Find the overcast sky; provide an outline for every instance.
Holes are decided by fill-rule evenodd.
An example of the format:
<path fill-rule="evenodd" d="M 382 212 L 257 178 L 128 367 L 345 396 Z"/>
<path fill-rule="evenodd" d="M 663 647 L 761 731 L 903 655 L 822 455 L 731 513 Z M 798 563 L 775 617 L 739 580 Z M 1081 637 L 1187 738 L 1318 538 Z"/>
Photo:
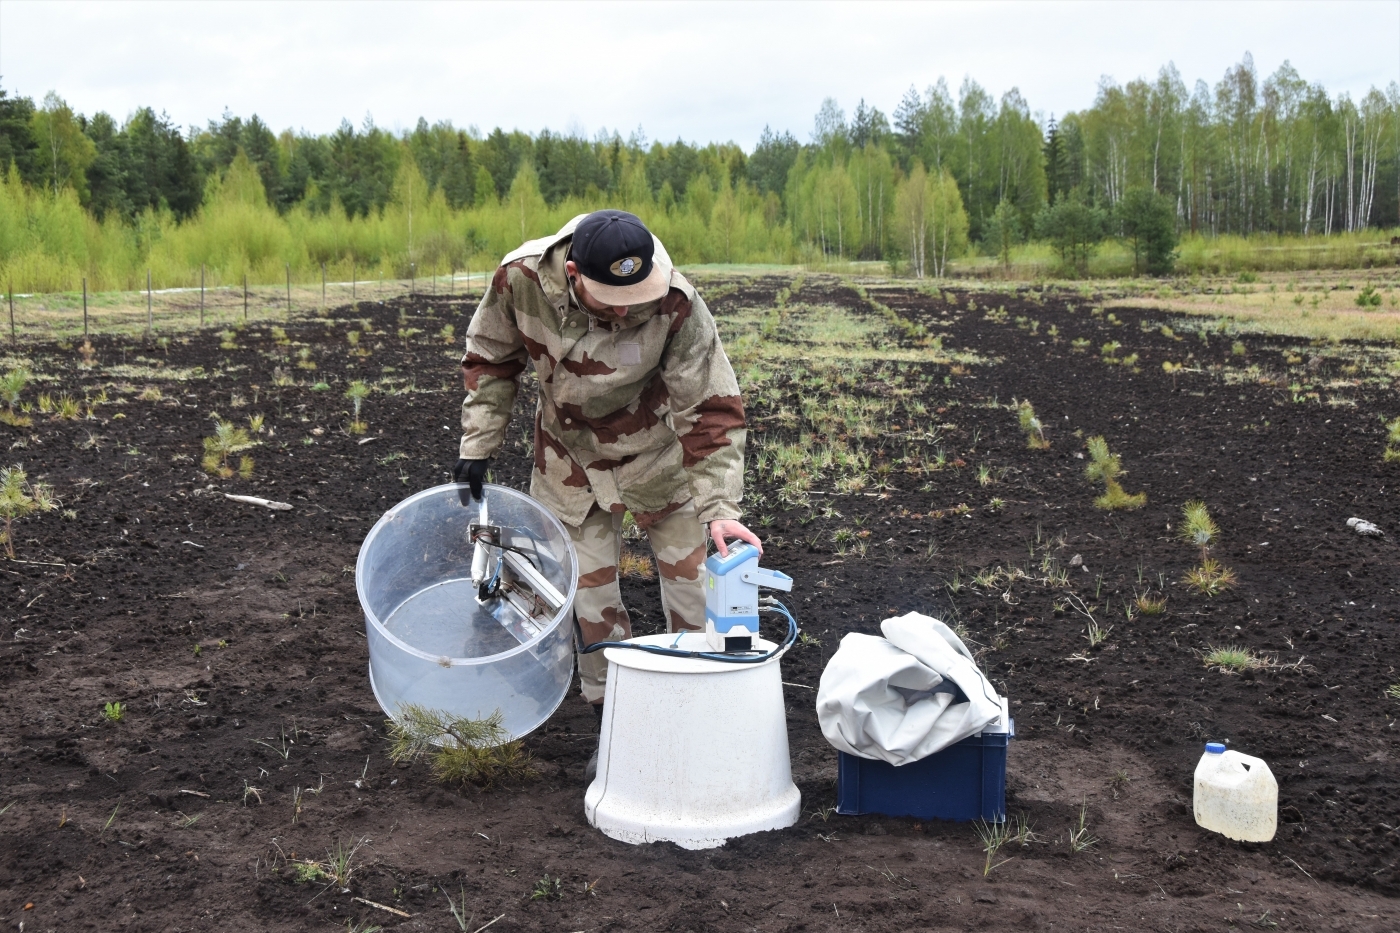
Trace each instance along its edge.
<path fill-rule="evenodd" d="M 890 114 L 910 84 L 922 89 L 943 75 L 954 90 L 969 75 L 997 96 L 1017 86 L 1035 112 L 1059 114 L 1091 105 L 1101 75 L 1122 83 L 1174 62 L 1189 87 L 1199 78 L 1213 84 L 1249 51 L 1262 78 L 1288 59 L 1306 79 L 1354 96 L 1400 79 L 1400 0 L 1305 2 L 1151 2 L 651 3 L 211 2 L 84 2 L 0 0 L 0 88 L 36 99 L 54 89 L 79 113 L 107 111 L 121 120 L 140 105 L 166 111 L 178 125 L 202 125 L 227 109 L 243 117 L 255 112 L 274 128 L 326 133 L 346 118 L 358 126 L 369 114 L 382 128 L 409 129 L 420 116 L 470 126 L 583 132 L 643 130 L 650 140 L 736 141 L 750 149 L 766 124 L 807 139 L 822 98 L 834 96 L 849 115 L 861 97 Z"/>

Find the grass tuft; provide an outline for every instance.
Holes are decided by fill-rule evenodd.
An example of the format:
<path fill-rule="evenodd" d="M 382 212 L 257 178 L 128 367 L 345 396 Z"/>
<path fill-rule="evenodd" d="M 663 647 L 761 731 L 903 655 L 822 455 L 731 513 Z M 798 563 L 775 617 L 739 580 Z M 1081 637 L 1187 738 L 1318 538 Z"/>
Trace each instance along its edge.
<path fill-rule="evenodd" d="M 620 557 L 618 567 L 619 573 L 622 577 L 649 581 L 655 578 L 656 574 L 654 564 L 650 558 L 624 549 Z"/>
<path fill-rule="evenodd" d="M 984 820 L 980 820 L 973 824 L 979 840 L 982 844 L 985 857 L 984 861 L 983 876 L 987 876 L 996 868 L 1005 863 L 1011 859 L 996 860 L 997 853 L 1013 836 L 1011 825 L 1005 821 L 990 823 Z"/>
<path fill-rule="evenodd" d="M 1242 673 L 1246 671 L 1263 669 L 1272 666 L 1271 660 L 1248 649 L 1237 646 L 1212 646 L 1203 654 L 1203 660 L 1207 667 L 1226 673 Z"/>
<path fill-rule="evenodd" d="M 1087 804 L 1085 801 L 1082 805 L 1077 823 L 1069 832 L 1069 846 L 1072 852 L 1077 853 L 1085 852 L 1097 845 L 1100 840 L 1089 833 L 1086 823 L 1087 817 Z"/>
<path fill-rule="evenodd" d="M 1208 597 L 1214 597 L 1234 587 L 1239 581 L 1234 571 L 1222 565 L 1216 559 L 1207 557 L 1200 565 L 1186 572 L 1182 580 L 1187 586 Z"/>
<path fill-rule="evenodd" d="M 1136 597 L 1134 604 L 1138 612 L 1145 616 L 1155 616 L 1164 614 L 1167 607 L 1167 598 L 1163 595 L 1154 595 L 1150 593 L 1145 593 Z"/>

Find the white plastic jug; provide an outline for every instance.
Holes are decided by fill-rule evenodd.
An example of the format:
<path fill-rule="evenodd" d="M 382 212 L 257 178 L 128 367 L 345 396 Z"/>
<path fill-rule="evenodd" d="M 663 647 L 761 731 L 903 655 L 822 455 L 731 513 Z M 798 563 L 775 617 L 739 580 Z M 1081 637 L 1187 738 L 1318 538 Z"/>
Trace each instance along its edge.
<path fill-rule="evenodd" d="M 1195 771 L 1194 792 L 1194 816 L 1198 825 L 1237 841 L 1266 842 L 1274 838 L 1277 822 L 1277 783 L 1267 764 L 1261 759 L 1227 749 L 1223 743 L 1208 743 Z"/>

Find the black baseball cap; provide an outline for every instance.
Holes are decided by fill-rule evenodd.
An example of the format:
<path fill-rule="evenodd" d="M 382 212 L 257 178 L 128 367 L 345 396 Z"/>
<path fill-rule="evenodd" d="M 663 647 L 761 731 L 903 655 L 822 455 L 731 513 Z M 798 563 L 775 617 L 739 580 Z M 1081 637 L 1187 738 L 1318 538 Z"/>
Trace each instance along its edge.
<path fill-rule="evenodd" d="M 663 250 L 658 253 L 654 237 L 638 217 L 628 212 L 608 209 L 590 213 L 576 225 L 568 257 L 575 262 L 591 296 L 604 304 L 616 306 L 632 306 L 662 298 L 669 289 L 671 266 Z"/>

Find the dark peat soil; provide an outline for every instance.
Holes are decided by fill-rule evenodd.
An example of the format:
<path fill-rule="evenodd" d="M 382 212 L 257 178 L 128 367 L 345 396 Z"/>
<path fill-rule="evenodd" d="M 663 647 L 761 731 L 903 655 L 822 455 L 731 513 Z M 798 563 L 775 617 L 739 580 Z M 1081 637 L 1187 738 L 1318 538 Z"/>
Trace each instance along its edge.
<path fill-rule="evenodd" d="M 596 740 L 592 714 L 573 696 L 527 743 L 541 774 L 521 787 L 447 789 L 433 785 L 426 766 L 388 763 L 383 718 L 367 685 L 365 643 L 352 572 L 359 542 L 382 512 L 413 491 L 445 481 L 457 445 L 458 345 L 472 305 L 438 298 L 365 304 L 285 325 L 285 343 L 263 322 L 224 337 L 209 331 L 156 343 L 96 337 L 90 366 L 71 345 L 21 348 L 45 379 L 25 394 L 108 396 L 89 419 L 0 428 L 9 463 L 52 485 L 65 508 L 15 524 L 16 561 L 0 561 L 0 698 L 0 924 L 11 930 L 478 930 L 573 930 L 1400 929 L 1400 783 L 1394 701 L 1399 520 L 1382 421 L 1400 413 L 1366 346 L 1307 347 L 1277 338 L 1200 335 L 1202 324 L 1129 309 L 1096 316 L 1079 293 L 923 291 L 810 277 L 792 303 L 837 303 L 872 316 L 886 309 L 995 364 L 877 366 L 864 394 L 898 397 L 897 415 L 868 442 L 892 466 L 859 494 L 811 496 L 811 506 L 784 508 L 772 477 L 752 476 L 770 565 L 797 579 L 791 604 L 816 645 L 795 648 L 784 663 L 794 776 L 805 798 L 800 824 L 703 852 L 615 843 L 584 820 L 582 768 Z M 841 637 L 913 609 L 963 624 L 1013 705 L 1018 734 L 1009 751 L 1008 807 L 1039 834 L 984 877 L 982 849 L 970 825 L 835 815 L 835 755 L 816 726 L 813 688 Z M 1272 844 L 1242 846 L 1198 829 L 1191 816 L 1192 772 L 1205 739 L 1225 740 L 1268 761 L 1280 783 L 1280 830 Z M 1192 594 L 1179 582 L 1197 554 L 1174 533 L 1183 501 L 1204 498 L 1222 531 L 1213 555 L 1238 574 L 1238 586 L 1214 599 Z M 252 479 L 210 479 L 199 467 L 212 416 L 266 416 Z M 1124 462 L 1126 489 L 1149 496 L 1137 512 L 1100 512 L 1084 473 L 1084 439 L 1101 433 Z M 296 864 L 359 843 L 347 889 L 297 880 Z M 521 488 L 528 478 L 528 385 L 496 479 Z M 808 390 L 780 379 L 754 415 L 754 443 L 800 437 L 769 409 Z M 1249 647 L 1277 665 L 1241 676 L 1207 669 L 1201 654 L 1220 644 Z M 770 304 L 784 280 L 756 278 L 727 289 L 714 311 Z M 1029 450 L 1008 402 L 1030 398 L 1046 427 L 1050 450 Z M 349 436 L 348 379 L 383 381 L 364 405 L 369 434 Z M 655 630 L 661 616 L 653 585 L 626 584 L 638 632 Z M 1067 586 L 974 575 L 994 569 L 1067 569 Z M 1167 596 L 1165 614 L 1128 616 L 1125 606 L 1147 591 Z M 942 470 L 907 473 L 910 449 L 947 454 Z M 1112 631 L 1094 648 L 1070 593 Z M 1067 836 L 1082 814 L 1098 845 L 1073 854 Z M 290 513 L 231 502 L 224 491 L 290 502 Z M 1115 339 L 1137 367 L 1104 363 L 1098 348 Z M 1344 525 L 1355 514 L 1392 532 L 1363 539 Z M 127 704 L 122 723 L 103 721 L 106 702 Z M 532 897 L 542 879 L 559 879 L 557 896 Z M 1164 359 L 1188 364 L 1174 379 L 1160 368 Z"/>

